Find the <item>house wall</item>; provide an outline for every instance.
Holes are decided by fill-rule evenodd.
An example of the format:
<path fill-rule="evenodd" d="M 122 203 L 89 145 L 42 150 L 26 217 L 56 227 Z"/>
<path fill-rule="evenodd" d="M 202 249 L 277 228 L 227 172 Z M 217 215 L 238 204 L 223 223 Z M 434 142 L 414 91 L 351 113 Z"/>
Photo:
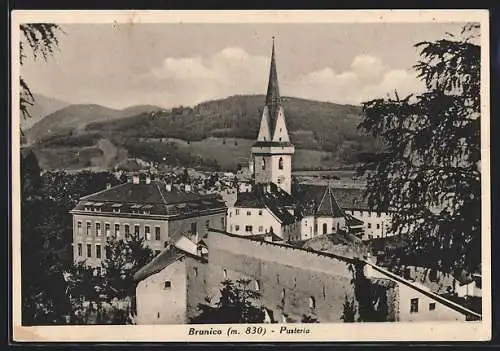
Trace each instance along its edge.
<path fill-rule="evenodd" d="M 272 227 L 274 233 L 280 236 L 283 234 L 283 229 L 281 224 L 267 208 L 249 208 L 239 207 L 237 208 L 233 207 L 228 210 L 227 224 L 228 223 L 226 230 L 230 233 L 241 235 L 263 234 L 270 231 L 271 227 Z M 252 227 L 252 232 L 246 232 L 245 227 L 251 225 Z M 235 210 L 239 210 L 239 214 L 237 215 Z M 261 215 L 259 215 L 259 211 L 263 211 Z M 246 215 L 249 211 L 250 215 Z M 237 225 L 240 228 L 237 230 Z"/>
<path fill-rule="evenodd" d="M 300 238 L 297 240 L 307 240 L 324 234 L 323 231 L 323 224 L 327 224 L 326 225 L 327 230 L 325 234 L 329 234 L 336 233 L 345 226 L 345 217 L 319 217 L 307 216 L 302 219 L 300 225 Z"/>
<path fill-rule="evenodd" d="M 368 239 L 385 237 L 394 235 L 390 232 L 391 220 L 391 214 L 384 212 L 377 213 L 376 211 L 372 211 L 353 209 L 343 209 L 348 213 L 352 215 L 356 218 L 364 222 L 363 227 L 364 231 L 363 240 L 368 240 Z"/>
<path fill-rule="evenodd" d="M 114 228 L 115 224 L 120 224 L 120 235 L 116 237 L 122 240 L 125 236 L 125 225 L 128 224 L 130 229 L 130 234 L 134 234 L 134 226 L 139 224 L 139 235 L 144 238 L 145 236 L 145 226 L 150 226 L 150 240 L 146 240 L 145 244 L 153 249 L 161 249 L 164 247 L 163 243 L 169 239 L 168 228 L 168 222 L 165 220 L 161 220 L 141 218 L 125 218 L 117 216 L 108 215 L 101 216 L 90 214 L 73 214 L 73 256 L 75 262 L 86 260 L 87 264 L 94 266 L 100 266 L 102 261 L 105 257 L 105 247 L 107 238 L 105 231 L 105 224 L 110 223 L 111 234 L 114 234 Z M 160 236 L 161 240 L 155 240 L 155 227 L 160 227 Z M 96 245 L 101 245 L 101 258 L 96 258 Z M 101 227 L 101 233 L 98 237 L 96 234 L 96 223 L 100 223 Z M 92 253 L 91 257 L 87 257 L 87 244 L 90 244 L 92 248 Z M 87 236 L 86 228 L 87 222 L 91 223 L 91 233 Z M 78 244 L 82 244 L 82 256 L 78 255 Z M 82 222 L 81 233 L 78 230 L 78 222 Z"/>
<path fill-rule="evenodd" d="M 436 300 L 431 296 L 415 289 L 408 285 L 398 281 L 396 281 L 397 285 L 397 293 L 398 299 L 397 304 L 399 308 L 397 312 L 397 320 L 402 322 L 425 321 L 465 321 L 466 317 L 463 313 L 459 312 Z M 365 273 L 368 277 L 388 279 L 387 276 L 370 267 L 366 267 Z M 411 311 L 412 299 L 418 302 L 418 311 Z M 411 283 L 415 286 L 417 286 L 425 291 L 426 287 L 417 283 Z M 430 304 L 434 304 L 434 309 L 431 309 Z"/>
<path fill-rule="evenodd" d="M 353 299 L 354 290 L 351 284 L 352 274 L 348 267 L 349 263 L 302 250 L 286 247 L 281 247 L 274 244 L 263 242 L 231 237 L 223 234 L 211 232 L 207 241 L 209 249 L 209 269 L 207 277 L 207 290 L 216 291 L 224 279 L 236 280 L 243 277 L 252 280 L 251 285 L 255 290 L 258 281 L 262 304 L 274 312 L 274 317 L 280 322 L 285 314 L 290 322 L 294 321 L 299 322 L 303 314 L 314 313 L 321 322 L 340 322 L 343 311 L 343 305 L 346 297 Z M 314 300 L 315 306 L 311 309 L 309 305 L 311 296 Z"/>
<path fill-rule="evenodd" d="M 116 238 L 123 239 L 125 235 L 125 225 L 128 224 L 130 229 L 130 234 L 134 235 L 134 226 L 139 225 L 139 236 L 145 238 L 145 227 L 150 226 L 150 238 L 145 240 L 145 244 L 153 250 L 159 251 L 163 250 L 165 241 L 176 240 L 180 235 L 185 234 L 191 229 L 191 223 L 196 222 L 197 224 L 198 235 L 200 238 L 207 233 L 206 222 L 208 220 L 211 227 L 223 230 L 225 225 L 225 212 L 216 214 L 173 220 L 169 221 L 165 219 L 161 220 L 150 218 L 126 218 L 117 216 L 107 215 L 102 216 L 91 214 L 73 214 L 73 256 L 75 262 L 85 260 L 90 266 L 100 266 L 105 256 L 105 247 L 106 241 L 105 224 L 109 222 L 110 226 L 111 234 L 114 234 L 114 228 L 115 224 L 120 224 L 120 235 Z M 96 245 L 101 245 L 101 258 L 96 258 Z M 91 235 L 86 235 L 86 222 L 91 223 Z M 101 235 L 96 236 L 96 223 L 101 223 Z M 156 240 L 155 233 L 155 227 L 160 227 L 160 240 Z M 90 244 L 92 248 L 92 253 L 91 257 L 87 257 L 87 244 Z M 82 244 L 82 255 L 78 256 L 78 244 Z M 82 224 L 81 235 L 78 231 L 78 223 L 80 220 Z M 221 222 L 224 218 L 224 224 Z"/>
<path fill-rule="evenodd" d="M 186 323 L 187 298 L 187 260 L 183 258 L 169 265 L 159 272 L 146 278 L 138 283 L 136 290 L 137 311 L 136 322 L 141 325 L 168 324 L 182 324 Z M 170 289 L 164 287 L 165 281 L 171 281 Z"/>

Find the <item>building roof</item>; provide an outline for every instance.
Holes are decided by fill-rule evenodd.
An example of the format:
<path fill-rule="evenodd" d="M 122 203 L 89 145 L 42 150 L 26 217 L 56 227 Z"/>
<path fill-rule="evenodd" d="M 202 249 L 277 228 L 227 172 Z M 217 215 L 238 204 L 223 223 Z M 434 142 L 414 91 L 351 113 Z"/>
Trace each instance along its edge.
<path fill-rule="evenodd" d="M 301 210 L 303 216 L 314 216 L 337 217 L 344 217 L 344 212 L 337 200 L 333 190 L 329 186 L 323 185 L 310 185 L 300 184 L 296 190 L 296 198 L 300 204 Z"/>
<path fill-rule="evenodd" d="M 236 202 L 235 202 L 234 207 L 247 208 L 267 208 L 284 224 L 288 224 L 296 222 L 297 218 L 288 211 L 287 207 L 294 206 L 294 200 L 292 196 L 271 182 L 270 184 L 257 184 L 248 192 L 238 193 Z"/>
<path fill-rule="evenodd" d="M 367 200 L 364 195 L 365 188 L 341 187 L 330 186 L 331 190 L 336 201 L 340 208 L 344 210 L 371 210 Z M 303 184 L 299 184 L 297 190 L 300 195 L 306 202 L 312 200 L 317 200 L 319 196 L 323 195 L 325 185 Z"/>
<path fill-rule="evenodd" d="M 134 276 L 134 280 L 139 281 L 146 279 L 146 278 L 159 272 L 171 264 L 175 262 L 187 254 L 173 245 L 170 245 L 166 248 L 151 261 L 136 272 Z"/>
<path fill-rule="evenodd" d="M 279 89 L 278 78 L 276 66 L 275 53 L 274 38 L 273 36 L 273 41 L 271 58 L 269 78 L 266 99 L 265 103 L 269 110 L 269 122 L 270 132 L 274 133 L 276 123 L 277 115 L 279 111 L 279 107 L 282 105 Z"/>
<path fill-rule="evenodd" d="M 124 213 L 141 214 L 162 215 L 188 215 L 202 211 L 211 210 L 225 210 L 225 205 L 223 200 L 216 194 L 203 195 L 192 192 L 186 192 L 175 189 L 168 190 L 166 183 L 159 181 L 153 180 L 149 183 L 143 182 L 137 183 L 125 183 L 81 198 L 79 202 L 73 211 L 82 211 L 86 208 L 100 207 L 100 212 L 108 212 L 112 213 L 118 209 L 122 215 Z"/>

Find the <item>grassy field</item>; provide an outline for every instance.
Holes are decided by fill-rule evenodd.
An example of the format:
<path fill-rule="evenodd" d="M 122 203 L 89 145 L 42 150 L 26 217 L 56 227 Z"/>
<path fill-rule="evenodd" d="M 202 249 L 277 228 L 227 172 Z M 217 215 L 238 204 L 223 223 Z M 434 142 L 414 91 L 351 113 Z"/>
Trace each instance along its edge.
<path fill-rule="evenodd" d="M 198 156 L 205 159 L 215 159 L 220 166 L 224 169 L 235 169 L 239 163 L 240 165 L 247 166 L 254 140 L 235 138 L 224 138 L 211 137 L 198 141 L 187 142 L 181 139 L 169 138 L 165 141 L 175 143 L 178 147 L 187 151 L 194 156 Z M 301 169 L 322 167 L 326 169 L 338 166 L 337 162 L 331 160 L 333 153 L 316 150 L 312 150 L 296 149 L 293 159 L 292 167 Z"/>

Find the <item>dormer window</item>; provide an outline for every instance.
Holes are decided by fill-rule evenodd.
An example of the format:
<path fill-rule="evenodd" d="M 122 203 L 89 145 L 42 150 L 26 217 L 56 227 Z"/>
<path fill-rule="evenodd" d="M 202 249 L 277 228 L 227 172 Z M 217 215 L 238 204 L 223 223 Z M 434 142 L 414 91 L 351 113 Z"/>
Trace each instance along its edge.
<path fill-rule="evenodd" d="M 140 212 L 140 208 L 143 206 L 136 204 L 131 206 L 131 210 L 133 214 L 139 214 Z"/>
<path fill-rule="evenodd" d="M 118 203 L 116 204 L 114 204 L 110 207 L 112 207 L 113 213 L 120 213 L 120 209 L 122 205 L 123 204 Z"/>

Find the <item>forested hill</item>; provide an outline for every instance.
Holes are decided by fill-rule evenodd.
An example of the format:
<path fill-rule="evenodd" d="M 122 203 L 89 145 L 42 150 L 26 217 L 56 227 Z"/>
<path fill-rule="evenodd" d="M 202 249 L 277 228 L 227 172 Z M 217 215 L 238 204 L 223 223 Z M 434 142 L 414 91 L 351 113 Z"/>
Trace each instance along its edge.
<path fill-rule="evenodd" d="M 165 111 L 153 113 L 144 113 L 136 116 L 105 122 L 90 123 L 87 127 L 87 131 L 98 132 L 108 132 L 128 138 L 157 138 L 162 137 L 177 138 L 189 141 L 201 140 L 209 136 L 255 139 L 257 135 L 265 99 L 265 95 L 243 95 L 205 102 L 192 107 L 180 107 Z M 376 142 L 370 137 L 362 135 L 355 129 L 362 118 L 360 107 L 349 105 L 345 105 L 295 98 L 285 97 L 283 99 L 287 124 L 292 140 L 298 148 L 313 149 L 336 152 L 346 143 L 351 144 L 358 151 L 372 150 Z"/>

